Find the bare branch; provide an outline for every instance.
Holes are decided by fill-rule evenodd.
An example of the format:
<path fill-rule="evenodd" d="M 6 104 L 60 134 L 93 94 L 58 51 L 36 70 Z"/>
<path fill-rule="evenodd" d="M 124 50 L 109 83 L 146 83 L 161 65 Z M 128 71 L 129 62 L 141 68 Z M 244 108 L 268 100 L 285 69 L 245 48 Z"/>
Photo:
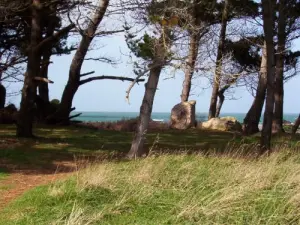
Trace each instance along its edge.
<path fill-rule="evenodd" d="M 70 113 L 75 110 L 77 109 L 74 107 L 70 109 Z"/>
<path fill-rule="evenodd" d="M 80 85 L 82 85 L 89 82 L 96 80 L 101 80 L 105 79 L 114 80 L 129 81 L 133 82 L 136 80 L 133 78 L 124 77 L 112 76 L 97 76 L 95 77 L 87 78 L 87 79 L 80 81 Z M 139 79 L 135 82 L 142 82 L 146 80 L 143 79 Z"/>
<path fill-rule="evenodd" d="M 97 61 L 105 63 L 108 63 L 113 65 L 117 65 L 119 63 L 113 59 L 112 59 L 105 57 L 98 57 L 96 58 L 86 58 L 85 61 Z"/>
<path fill-rule="evenodd" d="M 130 85 L 126 92 L 126 99 L 128 103 L 129 104 L 130 104 L 129 97 L 130 97 L 130 93 L 135 84 L 139 82 L 140 78 L 146 74 L 150 71 L 150 69 L 146 69 L 146 70 L 139 74 L 133 81 Z"/>
<path fill-rule="evenodd" d="M 110 35 L 118 33 L 121 33 L 125 31 L 124 28 L 123 30 L 109 31 L 101 31 L 95 34 L 95 36 Z"/>
<path fill-rule="evenodd" d="M 80 116 L 81 115 L 83 114 L 81 113 L 77 113 L 79 114 L 76 114 L 72 116 L 69 117 L 69 120 L 73 119 Z"/>
<path fill-rule="evenodd" d="M 35 82 L 36 81 L 39 81 L 47 83 L 49 83 L 53 84 L 54 82 L 46 78 L 40 77 L 34 77 Z"/>
<path fill-rule="evenodd" d="M 84 73 L 79 76 L 82 77 L 90 75 L 95 73 L 95 71 L 91 71 L 91 72 Z"/>

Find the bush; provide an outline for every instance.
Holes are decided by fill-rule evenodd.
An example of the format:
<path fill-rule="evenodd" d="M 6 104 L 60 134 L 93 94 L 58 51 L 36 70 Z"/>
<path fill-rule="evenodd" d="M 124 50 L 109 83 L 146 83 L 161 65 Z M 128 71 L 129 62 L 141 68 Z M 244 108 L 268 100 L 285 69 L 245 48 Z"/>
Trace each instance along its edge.
<path fill-rule="evenodd" d="M 15 105 L 13 104 L 9 104 L 8 106 L 3 109 L 0 110 L 0 123 L 3 124 L 12 124 L 16 122 L 17 120 L 17 115 L 18 111 Z"/>

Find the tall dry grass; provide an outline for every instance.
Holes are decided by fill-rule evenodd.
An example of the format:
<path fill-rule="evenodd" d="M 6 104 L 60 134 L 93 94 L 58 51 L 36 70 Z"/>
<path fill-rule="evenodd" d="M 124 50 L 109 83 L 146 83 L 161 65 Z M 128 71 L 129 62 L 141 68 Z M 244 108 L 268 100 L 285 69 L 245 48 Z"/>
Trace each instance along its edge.
<path fill-rule="evenodd" d="M 269 156 L 259 157 L 250 157 L 249 148 L 229 146 L 223 154 L 178 154 L 152 155 L 146 158 L 133 161 L 93 163 L 83 169 L 78 170 L 75 176 L 70 180 L 36 190 L 24 197 L 11 208 L 10 214 L 15 224 L 73 224 L 77 225 L 90 224 L 300 224 L 300 216 L 300 153 L 295 149 L 284 149 L 278 146 L 276 151 Z M 0 220 L 0 224 L 11 224 L 6 220 Z"/>
<path fill-rule="evenodd" d="M 100 215 L 108 215 L 112 217 L 111 221 L 121 221 L 125 214 L 133 214 L 140 205 L 149 203 L 151 207 L 161 209 L 165 215 L 161 219 L 154 218 L 153 224 L 161 224 L 168 221 L 177 224 L 186 222 L 206 224 L 292 224 L 300 222 L 300 213 L 298 209 L 300 201 L 300 154 L 287 149 L 276 152 L 269 157 L 263 157 L 259 159 L 236 157 L 242 149 L 232 150 L 221 157 L 212 156 L 208 157 L 200 154 L 194 155 L 172 155 L 154 156 L 128 163 L 106 163 L 92 166 L 77 173 L 77 191 L 82 192 L 93 189 L 103 188 L 113 193 L 118 193 L 114 201 L 101 211 Z M 101 221 L 106 219 L 97 217 L 98 212 L 90 217 L 97 218 Z M 123 208 L 128 209 L 123 212 Z"/>

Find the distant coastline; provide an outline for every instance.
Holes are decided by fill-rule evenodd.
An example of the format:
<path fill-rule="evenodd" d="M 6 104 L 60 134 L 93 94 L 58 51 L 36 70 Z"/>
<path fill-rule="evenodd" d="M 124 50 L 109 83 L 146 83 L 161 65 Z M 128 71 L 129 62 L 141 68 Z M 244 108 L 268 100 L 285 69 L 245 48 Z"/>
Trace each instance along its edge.
<path fill-rule="evenodd" d="M 74 112 L 74 114 L 81 113 L 83 114 L 75 119 L 81 121 L 86 122 L 97 122 L 114 121 L 125 120 L 135 118 L 140 114 L 137 112 L 81 112 L 77 111 L 79 112 Z M 152 113 L 152 119 L 156 121 L 168 122 L 170 117 L 170 113 L 166 112 L 156 112 Z M 239 122 L 243 123 L 246 113 L 224 113 L 220 115 L 222 116 L 220 117 L 230 116 L 235 117 Z M 297 118 L 299 114 L 295 113 L 288 113 L 284 114 L 284 120 L 291 121 L 289 122 L 294 122 L 296 118 Z M 196 120 L 199 121 L 206 121 L 209 114 L 205 113 L 196 113 Z"/>

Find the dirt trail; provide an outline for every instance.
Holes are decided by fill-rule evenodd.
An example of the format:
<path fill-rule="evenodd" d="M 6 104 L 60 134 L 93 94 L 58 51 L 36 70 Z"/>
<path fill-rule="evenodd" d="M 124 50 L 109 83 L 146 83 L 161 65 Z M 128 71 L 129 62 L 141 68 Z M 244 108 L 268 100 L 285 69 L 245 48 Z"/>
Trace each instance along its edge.
<path fill-rule="evenodd" d="M 45 185 L 56 181 L 60 179 L 64 179 L 71 175 L 75 171 L 77 167 L 75 162 L 67 161 L 61 161 L 56 164 L 56 168 L 55 170 L 52 164 L 52 169 L 29 169 L 27 168 L 15 170 L 9 170 L 9 176 L 0 181 L 0 210 L 4 208 L 12 201 L 20 196 L 25 192 L 33 188 L 41 185 Z M 10 167 L 10 165 L 6 165 L 6 169 Z M 67 170 L 64 168 L 68 168 Z"/>
<path fill-rule="evenodd" d="M 0 210 L 7 206 L 10 202 L 20 196 L 25 192 L 37 186 L 48 184 L 59 179 L 66 177 L 69 173 L 54 174 L 52 175 L 44 174 L 40 175 L 28 174 L 16 173 L 11 175 L 7 178 L 2 181 L 0 181 L 0 188 L 1 186 L 5 189 L 4 190 L 0 190 Z"/>

